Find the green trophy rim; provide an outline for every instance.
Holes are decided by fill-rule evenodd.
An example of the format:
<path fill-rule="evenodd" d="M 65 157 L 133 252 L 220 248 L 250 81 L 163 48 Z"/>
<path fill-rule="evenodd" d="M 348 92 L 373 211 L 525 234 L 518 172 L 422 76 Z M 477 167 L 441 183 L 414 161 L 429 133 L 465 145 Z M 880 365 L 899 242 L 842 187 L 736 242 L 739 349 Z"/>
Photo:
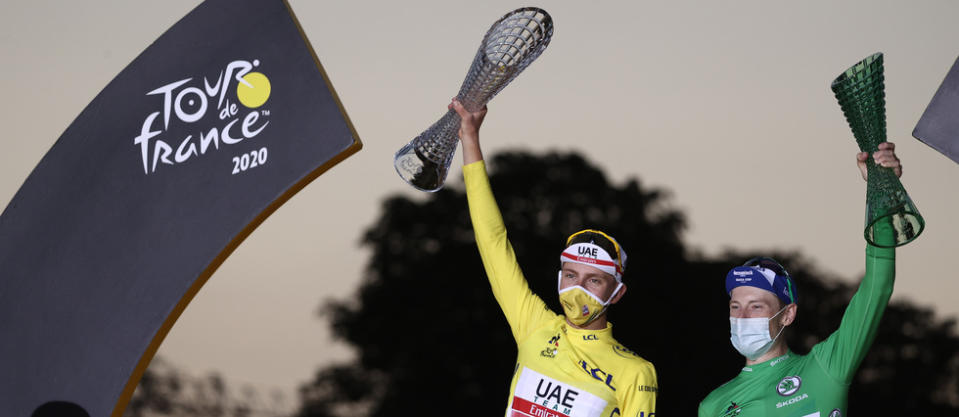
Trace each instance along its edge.
<path fill-rule="evenodd" d="M 849 82 L 850 79 L 855 79 L 867 67 L 879 60 L 882 65 L 883 56 L 883 52 L 876 52 L 851 66 L 836 77 L 831 84 L 831 88 L 835 91 L 836 88 L 844 83 Z"/>
<path fill-rule="evenodd" d="M 901 211 L 887 214 L 876 218 L 867 224 L 863 231 L 864 239 L 872 246 L 883 248 L 893 248 L 905 245 L 919 237 L 924 230 L 925 226 L 924 218 L 919 214 L 917 210 L 910 210 L 905 208 Z M 891 221 L 887 219 L 898 215 L 904 217 L 910 217 L 915 219 L 915 224 L 918 224 L 918 229 L 916 233 L 909 238 L 899 241 L 898 237 L 900 234 L 896 232 L 897 239 L 895 244 L 889 245 L 880 244 L 873 239 L 870 235 L 873 226 L 882 221 Z"/>

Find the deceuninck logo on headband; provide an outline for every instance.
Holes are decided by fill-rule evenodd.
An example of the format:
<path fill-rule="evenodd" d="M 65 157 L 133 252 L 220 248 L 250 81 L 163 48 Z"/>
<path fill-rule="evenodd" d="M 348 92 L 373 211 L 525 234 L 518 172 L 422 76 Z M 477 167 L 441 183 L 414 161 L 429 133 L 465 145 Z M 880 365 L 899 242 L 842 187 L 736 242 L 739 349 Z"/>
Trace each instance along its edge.
<path fill-rule="evenodd" d="M 207 74 L 179 79 L 160 86 L 146 93 L 147 99 L 156 101 L 156 109 L 144 118 L 140 133 L 132 140 L 142 161 L 143 173 L 148 174 L 155 173 L 165 165 L 174 166 L 239 143 L 255 139 L 270 124 L 271 110 L 263 107 L 269 100 L 272 88 L 269 77 L 264 72 L 258 59 L 238 59 L 224 64 L 223 69 L 211 79 Z M 233 175 L 266 164 L 268 156 L 267 146 L 234 157 Z"/>

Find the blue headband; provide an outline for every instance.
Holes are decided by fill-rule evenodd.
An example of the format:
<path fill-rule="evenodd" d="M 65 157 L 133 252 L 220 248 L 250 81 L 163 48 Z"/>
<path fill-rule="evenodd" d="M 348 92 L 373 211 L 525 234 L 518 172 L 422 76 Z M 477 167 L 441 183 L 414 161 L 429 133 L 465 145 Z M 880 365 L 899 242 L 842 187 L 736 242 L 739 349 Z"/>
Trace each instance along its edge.
<path fill-rule="evenodd" d="M 738 266 L 729 271 L 726 277 L 726 291 L 729 295 L 733 289 L 740 286 L 750 286 L 769 291 L 776 295 L 784 304 L 790 304 L 795 303 L 799 300 L 795 293 L 795 286 L 791 277 L 787 274 L 779 274 L 770 269 L 759 266 Z"/>

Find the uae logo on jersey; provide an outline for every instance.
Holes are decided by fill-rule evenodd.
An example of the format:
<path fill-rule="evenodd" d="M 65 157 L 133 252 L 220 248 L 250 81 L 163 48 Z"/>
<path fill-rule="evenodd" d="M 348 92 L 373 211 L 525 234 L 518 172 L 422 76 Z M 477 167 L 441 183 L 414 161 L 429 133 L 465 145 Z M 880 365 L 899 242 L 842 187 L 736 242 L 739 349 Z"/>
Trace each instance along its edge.
<path fill-rule="evenodd" d="M 603 412 L 607 406 L 607 401 L 585 390 L 575 387 L 570 384 L 558 381 L 532 370 L 524 367 L 521 372 L 514 389 L 513 398 L 509 407 L 508 417 L 603 417 L 609 415 Z"/>
<path fill-rule="evenodd" d="M 777 391 L 779 395 L 784 396 L 789 396 L 797 392 L 801 385 L 801 378 L 798 376 L 787 376 L 781 380 L 777 386 Z"/>

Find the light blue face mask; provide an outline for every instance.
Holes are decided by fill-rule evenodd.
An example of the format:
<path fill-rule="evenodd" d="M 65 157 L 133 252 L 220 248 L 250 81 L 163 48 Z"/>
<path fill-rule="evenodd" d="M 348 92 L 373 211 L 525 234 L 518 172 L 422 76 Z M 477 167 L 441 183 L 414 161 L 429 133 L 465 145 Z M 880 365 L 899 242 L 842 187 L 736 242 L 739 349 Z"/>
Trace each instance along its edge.
<path fill-rule="evenodd" d="M 770 338 L 769 327 L 769 321 L 787 308 L 788 304 L 771 317 L 767 318 L 762 317 L 758 318 L 742 318 L 730 317 L 731 338 L 730 339 L 734 348 L 741 354 L 750 360 L 755 360 L 768 352 L 785 327 L 784 325 L 775 337 Z"/>

